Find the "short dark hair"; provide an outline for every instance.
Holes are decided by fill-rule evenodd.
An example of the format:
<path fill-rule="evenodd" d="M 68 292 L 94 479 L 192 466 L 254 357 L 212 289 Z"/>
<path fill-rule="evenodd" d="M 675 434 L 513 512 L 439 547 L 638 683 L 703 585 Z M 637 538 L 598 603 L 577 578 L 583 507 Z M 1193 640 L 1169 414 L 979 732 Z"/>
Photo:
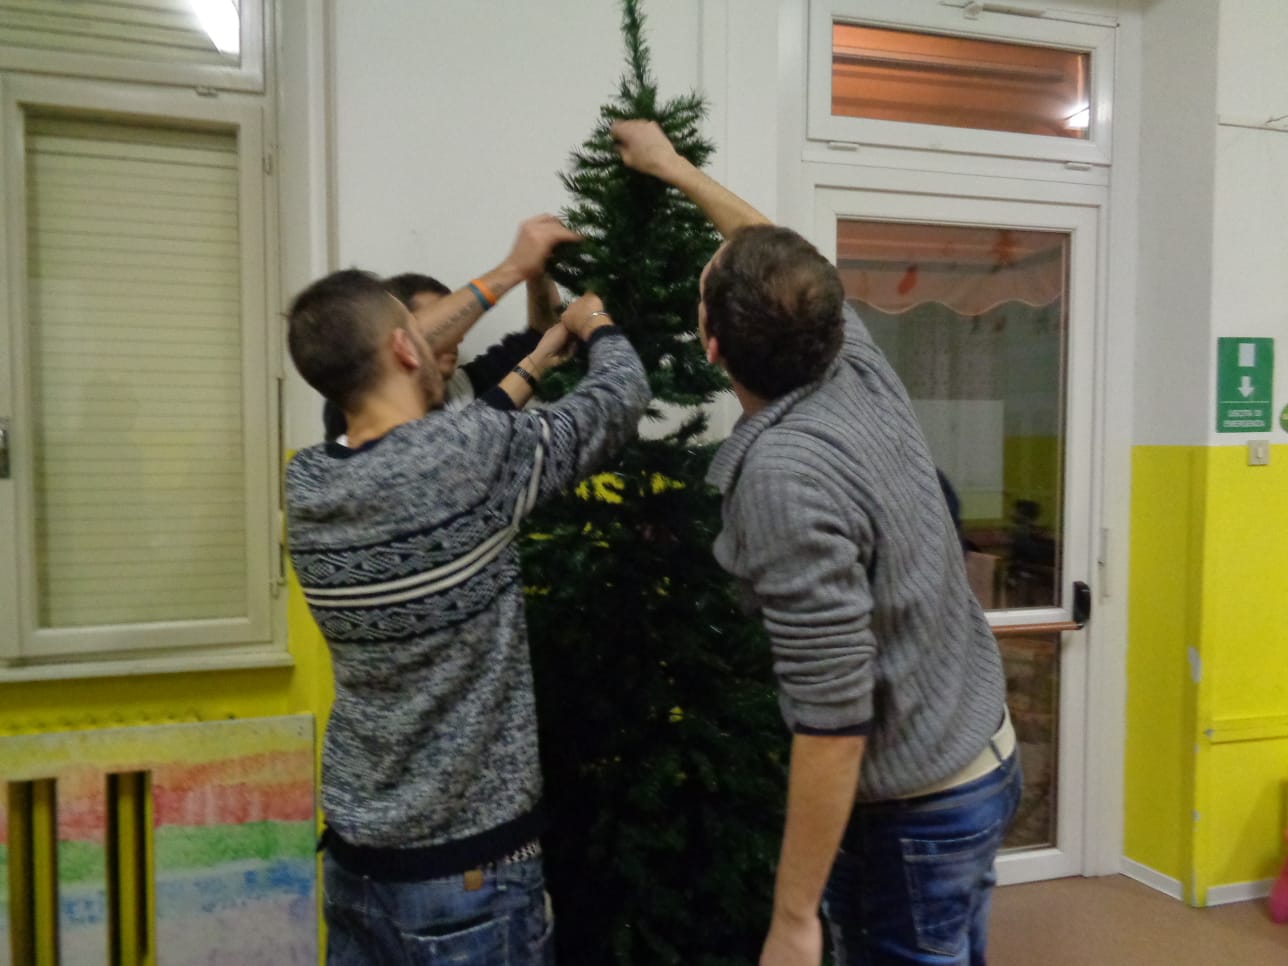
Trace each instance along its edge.
<path fill-rule="evenodd" d="M 376 275 L 357 269 L 347 269 L 335 272 L 311 284 L 294 298 L 288 311 L 288 347 L 295 366 L 308 384 L 344 409 L 351 409 L 379 378 L 379 346 L 382 338 L 401 323 L 389 293 Z"/>
<path fill-rule="evenodd" d="M 707 335 L 717 337 L 719 351 L 731 376 L 757 396 L 771 400 L 821 378 L 838 353 L 842 342 L 844 291 L 837 270 L 806 239 L 790 229 L 769 225 L 753 225 L 737 230 L 718 253 L 707 274 L 703 289 Z"/>
<path fill-rule="evenodd" d="M 438 280 L 430 276 L 416 273 L 403 273 L 386 279 L 383 283 L 386 289 L 408 308 L 412 308 L 412 300 L 415 295 L 427 292 L 439 295 L 450 295 L 452 290 Z"/>

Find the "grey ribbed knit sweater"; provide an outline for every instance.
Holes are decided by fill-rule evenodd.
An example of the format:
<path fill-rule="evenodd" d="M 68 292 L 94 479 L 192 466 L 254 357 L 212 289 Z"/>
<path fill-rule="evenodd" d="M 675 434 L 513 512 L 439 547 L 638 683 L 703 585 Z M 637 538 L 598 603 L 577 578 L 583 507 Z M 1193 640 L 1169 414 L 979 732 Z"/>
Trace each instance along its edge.
<path fill-rule="evenodd" d="M 585 476 L 633 436 L 650 394 L 640 362 L 627 340 L 616 329 L 602 328 L 591 339 L 589 372 L 574 392 L 540 413 L 501 412 L 479 401 L 460 412 L 435 411 L 353 451 L 332 443 L 303 449 L 290 463 L 286 478 L 290 552 L 302 589 L 332 654 L 336 694 L 324 742 L 322 796 L 327 822 L 347 843 L 384 848 L 432 848 L 450 845 L 461 870 L 499 857 L 534 837 L 540 790 L 535 713 L 518 556 L 514 543 L 520 522 L 534 504 Z"/>
<path fill-rule="evenodd" d="M 769 632 L 784 719 L 798 733 L 868 735 L 858 792 L 859 801 L 897 797 L 934 784 L 959 771 L 981 751 L 1001 721 L 1005 687 L 999 652 L 983 613 L 967 583 L 962 554 L 924 438 L 902 384 L 849 305 L 841 355 L 823 380 L 780 398 L 738 424 L 713 461 L 708 480 L 724 493 L 724 527 L 714 547 L 721 566 L 745 582 Z"/>

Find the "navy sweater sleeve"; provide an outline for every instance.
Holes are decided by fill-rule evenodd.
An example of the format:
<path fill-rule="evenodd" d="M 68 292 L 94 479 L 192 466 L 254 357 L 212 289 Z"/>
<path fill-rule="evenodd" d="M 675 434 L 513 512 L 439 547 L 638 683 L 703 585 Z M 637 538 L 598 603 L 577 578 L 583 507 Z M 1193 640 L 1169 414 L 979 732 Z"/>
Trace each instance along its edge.
<path fill-rule="evenodd" d="M 497 385 L 504 376 L 527 355 L 532 352 L 540 341 L 542 334 L 528 327 L 520 332 L 510 334 L 478 356 L 461 366 L 469 378 L 476 397 L 480 397 L 489 389 Z"/>

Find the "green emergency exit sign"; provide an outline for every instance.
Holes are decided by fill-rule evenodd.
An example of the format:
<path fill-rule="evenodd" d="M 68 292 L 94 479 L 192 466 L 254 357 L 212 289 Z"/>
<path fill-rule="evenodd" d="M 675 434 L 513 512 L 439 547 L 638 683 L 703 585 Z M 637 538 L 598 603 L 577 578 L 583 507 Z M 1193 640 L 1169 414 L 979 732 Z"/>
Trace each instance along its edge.
<path fill-rule="evenodd" d="M 1219 338 L 1217 356 L 1217 433 L 1249 433 L 1270 431 L 1273 424 L 1272 401 L 1273 373 L 1273 338 Z"/>

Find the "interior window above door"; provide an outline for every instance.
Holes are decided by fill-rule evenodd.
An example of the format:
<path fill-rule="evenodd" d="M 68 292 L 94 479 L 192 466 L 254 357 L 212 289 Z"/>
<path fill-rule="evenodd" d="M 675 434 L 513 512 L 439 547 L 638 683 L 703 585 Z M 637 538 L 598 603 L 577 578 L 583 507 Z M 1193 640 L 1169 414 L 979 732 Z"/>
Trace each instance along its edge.
<path fill-rule="evenodd" d="M 993 5 L 968 17 L 960 6 L 902 0 L 811 0 L 807 70 L 807 138 L 830 145 L 855 144 L 1006 158 L 1010 167 L 1018 159 L 1060 162 L 1063 177 L 1110 163 L 1116 27 L 1113 18 L 1070 16 L 1050 19 L 1026 16 Z"/>
<path fill-rule="evenodd" d="M 1087 139 L 1090 126 L 1089 78 L 1090 56 L 1088 52 L 841 23 L 833 23 L 832 113 L 836 115 L 1071 138 Z"/>

